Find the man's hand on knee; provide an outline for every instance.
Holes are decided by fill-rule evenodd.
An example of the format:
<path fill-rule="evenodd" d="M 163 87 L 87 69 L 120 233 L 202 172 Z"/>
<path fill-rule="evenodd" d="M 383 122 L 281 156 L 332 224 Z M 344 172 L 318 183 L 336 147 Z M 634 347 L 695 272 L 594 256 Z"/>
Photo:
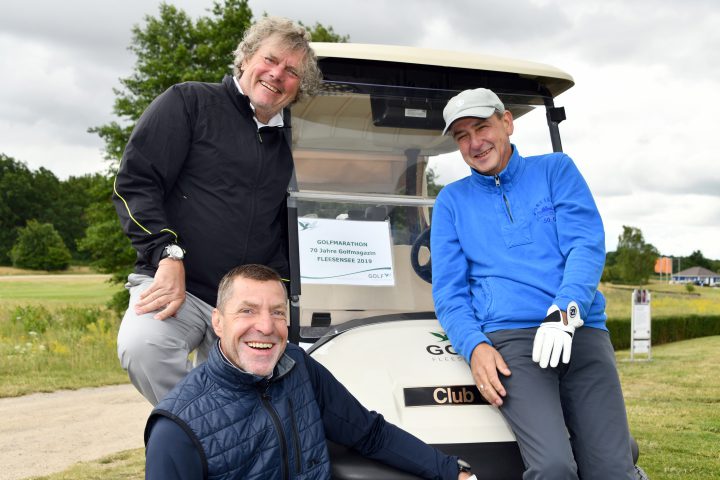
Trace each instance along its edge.
<path fill-rule="evenodd" d="M 563 312 L 554 304 L 548 310 L 547 315 L 543 322 L 538 328 L 533 345 L 532 359 L 542 368 L 549 366 L 555 368 L 558 364 L 562 353 L 562 362 L 566 364 L 570 361 L 572 342 L 575 330 L 584 324 L 581 318 L 579 308 L 576 302 L 572 301 L 568 304 L 567 312 Z"/>
<path fill-rule="evenodd" d="M 185 299 L 186 292 L 185 287 L 185 274 L 183 261 L 166 258 L 160 261 L 153 282 L 149 288 L 140 294 L 140 299 L 135 305 L 135 310 L 136 314 L 140 315 L 156 311 L 155 319 L 163 320 L 171 316 L 175 315 L 183 303 Z"/>
<path fill-rule="evenodd" d="M 506 396 L 506 391 L 499 378 L 498 371 L 505 376 L 509 376 L 511 372 L 501 355 L 495 348 L 487 343 L 480 343 L 475 348 L 471 356 L 471 370 L 475 381 L 482 395 L 489 403 L 498 407 L 503 404 L 502 397 Z"/>

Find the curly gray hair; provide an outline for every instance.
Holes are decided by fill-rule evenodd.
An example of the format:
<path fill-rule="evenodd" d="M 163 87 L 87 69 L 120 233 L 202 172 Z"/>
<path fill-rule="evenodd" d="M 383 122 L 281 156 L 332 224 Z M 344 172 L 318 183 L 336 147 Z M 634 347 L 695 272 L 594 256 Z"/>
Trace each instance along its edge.
<path fill-rule="evenodd" d="M 240 43 L 234 52 L 233 72 L 238 80 L 242 75 L 242 64 L 244 60 L 253 56 L 261 46 L 262 42 L 273 35 L 279 35 L 282 44 L 292 51 L 300 51 L 304 53 L 301 69 L 301 80 L 298 94 L 292 103 L 302 100 L 306 96 L 313 96 L 319 88 L 322 77 L 320 70 L 317 64 L 317 58 L 309 43 L 311 39 L 310 33 L 304 28 L 285 18 L 279 17 L 263 17 L 247 29 Z"/>

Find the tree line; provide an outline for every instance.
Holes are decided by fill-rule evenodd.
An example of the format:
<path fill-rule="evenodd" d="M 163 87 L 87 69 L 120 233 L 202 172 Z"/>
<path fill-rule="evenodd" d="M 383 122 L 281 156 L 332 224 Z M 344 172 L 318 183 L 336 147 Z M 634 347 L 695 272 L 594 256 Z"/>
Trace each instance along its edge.
<path fill-rule="evenodd" d="M 0 265 L 14 265 L 24 268 L 48 270 L 61 270 L 67 268 L 70 262 L 85 263 L 90 260 L 90 252 L 82 249 L 81 242 L 89 225 L 87 211 L 93 200 L 91 192 L 105 181 L 102 174 L 90 174 L 61 181 L 49 170 L 42 167 L 32 171 L 26 164 L 0 152 Z"/>
<path fill-rule="evenodd" d="M 621 283 L 639 285 L 646 284 L 654 274 L 656 260 L 661 256 L 656 247 L 646 242 L 640 229 L 630 226 L 623 226 L 623 231 L 618 239 L 617 251 L 607 252 L 605 266 L 602 277 L 602 281 L 614 283 Z M 682 268 L 702 267 L 715 272 L 720 271 L 720 260 L 707 259 L 700 250 L 695 250 L 688 257 L 670 256 L 673 265 L 682 265 Z"/>
<path fill-rule="evenodd" d="M 115 274 L 118 282 L 122 282 L 131 270 L 136 254 L 121 229 L 110 199 L 114 174 L 91 174 L 60 180 L 50 171 L 42 167 L 33 171 L 24 163 L 0 152 L 0 264 L 39 270 L 63 270 L 71 263 L 80 264 L 91 263 L 99 272 Z M 653 276 L 655 263 L 660 254 L 656 247 L 646 242 L 640 229 L 624 225 L 616 250 L 607 253 L 602 281 L 615 283 L 644 284 Z M 685 268 L 700 266 L 715 272 L 720 271 L 720 260 L 707 259 L 699 249 L 687 257 L 671 256 L 674 268 L 679 265 Z M 427 173 L 430 195 L 435 195 L 443 186 L 435 182 L 436 174 L 432 170 Z"/>

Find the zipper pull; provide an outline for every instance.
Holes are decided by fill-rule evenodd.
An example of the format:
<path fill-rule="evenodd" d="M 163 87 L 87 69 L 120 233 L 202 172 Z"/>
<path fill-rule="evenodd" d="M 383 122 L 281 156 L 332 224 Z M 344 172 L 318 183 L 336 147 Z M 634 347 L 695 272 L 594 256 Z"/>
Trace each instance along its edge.
<path fill-rule="evenodd" d="M 267 392 L 268 391 L 270 382 L 269 383 L 268 379 L 264 379 L 257 383 L 257 387 L 262 398 L 267 399 L 271 398 Z"/>
<path fill-rule="evenodd" d="M 495 175 L 494 178 L 495 179 L 495 183 L 496 187 L 500 187 L 500 179 L 498 175 Z"/>
<path fill-rule="evenodd" d="M 259 143 L 263 143 L 261 135 L 259 131 L 260 130 L 256 131 L 258 140 L 259 140 Z"/>

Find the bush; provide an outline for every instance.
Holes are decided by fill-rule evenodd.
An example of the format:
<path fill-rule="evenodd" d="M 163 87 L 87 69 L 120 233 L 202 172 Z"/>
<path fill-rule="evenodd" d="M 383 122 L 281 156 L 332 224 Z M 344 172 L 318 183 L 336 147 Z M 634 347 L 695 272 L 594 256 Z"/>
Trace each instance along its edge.
<path fill-rule="evenodd" d="M 72 331 L 79 331 L 86 332 L 94 324 L 105 322 L 114 314 L 105 310 L 100 307 L 92 307 L 86 306 L 84 307 L 66 307 L 57 311 L 56 316 L 56 323 L 65 330 Z"/>
<path fill-rule="evenodd" d="M 11 251 L 10 256 L 15 267 L 36 270 L 43 270 L 54 271 L 67 269 L 71 259 L 71 254 L 53 225 L 49 223 L 40 223 L 35 220 L 29 220 L 24 228 L 19 228 L 18 237 Z"/>
<path fill-rule="evenodd" d="M 10 314 L 11 321 L 14 325 L 22 327 L 24 333 L 34 332 L 38 334 L 43 334 L 52 329 L 67 331 L 82 332 L 87 332 L 91 325 L 101 323 L 111 323 L 118 316 L 114 312 L 100 307 L 92 307 L 88 306 L 76 307 L 72 306 L 59 309 L 52 312 L 42 305 L 29 305 L 15 307 Z"/>
<path fill-rule="evenodd" d="M 706 336 L 720 335 L 720 315 L 704 316 L 690 315 L 688 316 L 679 316 L 655 318 L 651 319 L 651 345 L 656 345 Z M 630 332 L 631 324 L 630 319 L 614 319 L 607 321 L 607 326 L 610 332 L 611 341 L 615 350 L 630 349 Z"/>
<path fill-rule="evenodd" d="M 46 332 L 48 328 L 53 322 L 51 313 L 43 306 L 28 305 L 16 307 L 11 313 L 12 323 L 16 325 L 21 325 L 25 333 L 36 332 L 34 333 L 42 334 Z"/>
<path fill-rule="evenodd" d="M 113 311 L 120 317 L 122 317 L 127 309 L 129 304 L 130 295 L 128 290 L 125 287 L 114 294 L 110 300 L 106 305 L 106 307 Z"/>

